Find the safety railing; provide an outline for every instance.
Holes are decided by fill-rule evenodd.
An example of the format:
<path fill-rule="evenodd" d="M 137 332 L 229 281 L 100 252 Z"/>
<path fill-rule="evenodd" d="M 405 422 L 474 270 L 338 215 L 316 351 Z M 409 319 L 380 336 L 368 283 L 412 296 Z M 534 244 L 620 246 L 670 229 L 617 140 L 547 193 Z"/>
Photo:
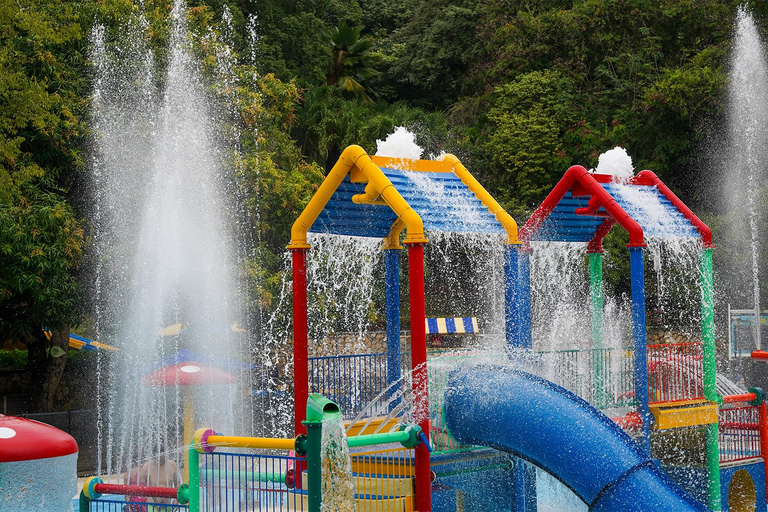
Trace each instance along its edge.
<path fill-rule="evenodd" d="M 344 417 L 355 417 L 361 409 L 387 388 L 387 354 L 360 354 L 351 355 L 320 357 L 309 358 L 309 367 L 310 391 L 320 393 L 337 403 Z"/>
<path fill-rule="evenodd" d="M 631 348 L 605 348 L 536 352 L 535 356 L 545 370 L 542 376 L 562 386 L 580 396 L 600 409 L 634 406 L 633 352 Z M 310 389 L 319 390 L 338 403 L 344 417 L 355 417 L 362 412 L 366 406 L 387 388 L 387 357 L 384 353 L 310 358 Z M 448 372 L 444 371 L 447 362 L 454 360 L 459 362 L 478 357 L 488 358 L 489 354 L 465 349 L 452 349 L 429 352 L 430 405 L 433 427 L 441 428 L 439 414 L 442 405 L 440 401 Z M 460 448 L 447 438 L 432 432 L 436 452 L 452 451 Z M 410 354 L 406 351 L 402 355 L 403 372 L 410 371 Z"/>
<path fill-rule="evenodd" d="M 750 405 L 722 407 L 719 411 L 718 439 L 720 450 L 720 462 L 724 463 L 761 457 L 760 428 L 760 420 L 759 407 Z"/>
<path fill-rule="evenodd" d="M 197 430 L 188 452 L 190 462 L 188 492 L 184 495 L 189 498 L 190 511 L 238 512 L 255 510 L 320 512 L 322 505 L 322 485 L 323 463 L 321 459 L 322 431 L 324 422 L 341 424 L 339 406 L 318 393 L 310 393 L 307 403 L 306 421 L 302 422 L 307 429 L 306 435 L 299 435 L 295 439 L 228 436 L 203 428 Z M 346 438 L 349 449 L 397 443 L 410 450 L 423 442 L 430 451 L 427 437 L 417 424 L 403 425 L 395 431 L 384 433 L 363 434 Z M 294 452 L 282 456 L 269 453 L 253 454 L 242 449 Z M 428 480 L 421 487 L 423 493 L 425 486 L 430 485 Z M 369 479 L 379 481 L 369 475 Z"/>
<path fill-rule="evenodd" d="M 603 348 L 601 349 L 588 349 L 553 351 L 544 351 L 536 353 L 544 369 L 543 377 L 565 388 L 589 402 L 598 409 L 628 407 L 635 404 L 633 377 L 634 373 L 632 357 L 633 351 L 627 348 Z"/>
<path fill-rule="evenodd" d="M 238 453 L 217 450 L 211 453 L 200 454 L 200 510 L 214 512 L 234 512 L 258 510 L 266 510 L 278 512 L 307 510 L 305 494 L 301 491 L 301 469 L 306 467 L 306 460 L 301 457 L 260 453 Z"/>
<path fill-rule="evenodd" d="M 152 502 L 151 500 L 145 501 L 136 501 L 132 499 L 127 501 L 111 499 L 100 498 L 95 500 L 90 501 L 87 509 L 81 509 L 81 512 L 89 511 L 92 512 L 167 512 L 188 511 L 188 506 L 176 504 L 165 504 Z"/>
<path fill-rule="evenodd" d="M 405 447 L 376 450 L 370 450 L 351 453 L 351 458 L 354 483 L 356 494 L 356 511 L 361 512 L 379 512 L 383 510 L 414 510 L 414 486 L 413 482 L 414 470 L 414 450 Z"/>
<path fill-rule="evenodd" d="M 191 495 L 187 484 L 182 485 L 178 488 L 114 484 L 104 483 L 99 477 L 93 477 L 85 481 L 79 499 L 79 512 L 167 512 L 187 510 Z M 113 498 L 103 498 L 105 494 Z M 114 496 L 124 497 L 124 499 L 118 499 Z"/>
<path fill-rule="evenodd" d="M 701 342 L 688 342 L 671 344 L 647 345 L 647 352 L 649 399 L 650 403 L 672 402 L 699 399 L 704 399 L 703 380 L 703 351 Z"/>

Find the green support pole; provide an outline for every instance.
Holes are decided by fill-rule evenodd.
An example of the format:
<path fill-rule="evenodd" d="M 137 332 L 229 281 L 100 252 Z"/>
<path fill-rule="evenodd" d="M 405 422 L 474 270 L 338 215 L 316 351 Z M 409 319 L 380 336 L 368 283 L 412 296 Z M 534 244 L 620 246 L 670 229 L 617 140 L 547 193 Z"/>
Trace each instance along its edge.
<path fill-rule="evenodd" d="M 200 512 L 200 483 L 199 460 L 199 453 L 193 443 L 189 449 L 189 469 L 188 476 L 189 480 L 188 485 L 188 500 L 189 512 Z"/>
<path fill-rule="evenodd" d="M 605 390 L 605 371 L 603 353 L 604 329 L 604 320 L 603 316 L 604 306 L 603 283 L 603 255 L 599 252 L 590 252 L 589 256 L 590 270 L 590 295 L 591 317 L 591 334 L 593 362 L 593 399 L 597 407 L 605 406 L 606 395 Z"/>
<path fill-rule="evenodd" d="M 714 323 L 713 275 L 712 266 L 712 248 L 705 248 L 702 254 L 700 266 L 700 275 L 702 323 L 703 357 L 703 382 L 705 399 L 712 402 L 718 402 L 716 387 L 716 365 Z M 714 423 L 706 427 L 706 452 L 707 462 L 709 507 L 714 511 L 721 511 L 720 475 L 718 433 L 718 424 Z"/>
<path fill-rule="evenodd" d="M 322 504 L 322 469 L 321 452 L 322 430 L 322 421 L 312 421 L 308 420 L 303 422 L 307 430 L 307 486 L 308 508 L 308 512 L 320 512 Z M 297 478 L 301 478 L 300 474 Z"/>

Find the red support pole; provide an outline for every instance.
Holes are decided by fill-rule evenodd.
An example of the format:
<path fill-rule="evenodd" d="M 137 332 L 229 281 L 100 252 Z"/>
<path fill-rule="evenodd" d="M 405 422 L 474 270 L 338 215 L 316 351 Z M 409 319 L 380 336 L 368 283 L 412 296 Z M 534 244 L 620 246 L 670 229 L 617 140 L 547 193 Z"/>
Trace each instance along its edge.
<path fill-rule="evenodd" d="M 767 405 L 765 399 L 759 406 L 760 451 L 761 455 L 764 460 L 766 487 L 768 490 L 768 418 Z M 766 498 L 766 503 L 768 503 L 768 492 Z"/>
<path fill-rule="evenodd" d="M 305 419 L 308 394 L 308 346 L 307 301 L 307 280 L 306 257 L 307 249 L 291 249 L 292 253 L 293 288 L 293 331 L 294 337 L 293 341 L 294 359 L 294 411 L 295 424 L 294 431 L 295 435 L 306 434 L 306 427 L 301 423 Z"/>
<path fill-rule="evenodd" d="M 414 243 L 408 245 L 409 286 L 411 343 L 414 411 L 415 418 L 424 433 L 429 433 L 428 384 L 426 336 L 425 327 L 424 263 L 423 252 L 423 244 Z M 428 450 L 422 443 L 415 448 L 415 474 L 416 508 L 417 512 L 431 512 L 431 480 L 430 457 Z"/>

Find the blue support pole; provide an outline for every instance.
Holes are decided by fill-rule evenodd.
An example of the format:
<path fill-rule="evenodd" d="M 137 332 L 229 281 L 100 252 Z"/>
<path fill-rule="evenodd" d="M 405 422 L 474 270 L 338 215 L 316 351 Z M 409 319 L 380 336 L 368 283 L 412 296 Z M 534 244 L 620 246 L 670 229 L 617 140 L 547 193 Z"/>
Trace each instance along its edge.
<path fill-rule="evenodd" d="M 391 392 L 395 391 L 394 387 L 401 377 L 400 312 L 399 253 L 399 249 L 385 249 L 385 292 L 387 339 L 387 378 L 388 386 Z M 394 407 L 399 403 L 399 398 L 389 406 Z"/>
<path fill-rule="evenodd" d="M 533 464 L 526 462 L 525 461 L 524 472 L 525 502 L 526 512 L 537 512 L 537 491 L 536 468 Z"/>
<path fill-rule="evenodd" d="M 635 396 L 637 403 L 637 407 L 643 421 L 642 435 L 638 442 L 642 448 L 650 455 L 650 428 L 652 420 L 649 409 L 646 335 L 646 319 L 643 251 L 643 247 L 630 247 L 631 286 L 634 356 L 634 372 Z"/>
<path fill-rule="evenodd" d="M 520 252 L 520 245 L 506 245 L 505 250 L 505 330 L 507 345 L 510 349 L 532 349 L 531 316 L 530 273 L 530 252 Z M 513 500 L 511 504 L 513 512 L 535 512 L 537 508 L 537 493 L 535 467 L 521 459 L 515 459 L 512 472 Z"/>
<path fill-rule="evenodd" d="M 530 349 L 532 348 L 532 331 L 531 308 L 530 258 L 530 252 L 522 252 L 519 256 L 518 261 L 519 265 L 517 294 L 519 322 L 519 340 L 517 346 Z"/>
<path fill-rule="evenodd" d="M 519 279 L 518 274 L 518 245 L 504 245 L 505 283 L 505 335 L 508 348 L 512 348 L 518 346 L 520 338 L 519 334 L 518 301 L 516 294 Z"/>

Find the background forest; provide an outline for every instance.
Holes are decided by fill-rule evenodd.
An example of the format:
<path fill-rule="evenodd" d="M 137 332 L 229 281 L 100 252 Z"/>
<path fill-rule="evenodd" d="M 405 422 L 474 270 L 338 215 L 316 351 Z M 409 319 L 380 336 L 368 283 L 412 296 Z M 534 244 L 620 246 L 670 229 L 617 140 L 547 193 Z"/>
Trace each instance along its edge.
<path fill-rule="evenodd" d="M 397 126 L 408 126 L 427 153 L 453 152 L 510 212 L 524 220 L 572 163 L 594 168 L 599 154 L 617 145 L 627 148 L 637 170 L 651 168 L 692 208 L 718 229 L 718 206 L 712 198 L 719 182 L 706 177 L 716 157 L 706 150 L 723 123 L 729 53 L 738 1 L 692 0 L 482 0 L 213 0 L 191 1 L 188 13 L 203 67 L 210 73 L 211 91 L 236 106 L 230 133 L 237 138 L 237 186 L 232 191 L 247 208 L 254 250 L 243 262 L 242 279 L 253 309 L 270 308 L 281 282 L 282 256 L 291 225 L 343 148 L 356 143 L 370 151 Z M 119 0 L 83 1 L 16 0 L 0 2 L 0 340 L 22 340 L 29 350 L 30 375 L 47 375 L 30 383 L 36 410 L 49 410 L 67 358 L 58 356 L 71 329 L 92 335 L 91 274 L 92 215 L 89 192 L 89 146 L 94 129 L 88 117 L 94 82 L 88 42 L 95 22 L 117 31 L 121 17 L 142 10 L 150 24 L 146 37 L 156 50 L 156 66 L 162 66 L 171 0 Z M 214 41 L 225 41 L 233 63 L 224 86 L 213 71 L 221 49 Z M 768 6 L 761 2 L 750 7 L 758 22 L 764 25 Z M 608 269 L 609 284 L 621 290 L 620 271 Z M 621 233 L 615 233 L 610 247 L 622 247 Z M 49 341 L 43 334 L 43 326 L 54 332 Z"/>

